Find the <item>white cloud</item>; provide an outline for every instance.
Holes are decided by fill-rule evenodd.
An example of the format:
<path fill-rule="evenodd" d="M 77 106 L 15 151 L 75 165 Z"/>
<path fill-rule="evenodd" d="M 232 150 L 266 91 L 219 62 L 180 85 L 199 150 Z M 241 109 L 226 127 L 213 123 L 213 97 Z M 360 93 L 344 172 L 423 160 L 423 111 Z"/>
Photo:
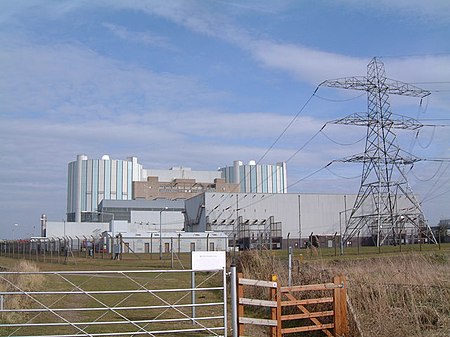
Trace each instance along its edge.
<path fill-rule="evenodd" d="M 448 24 L 450 15 L 450 2 L 446 0 L 429 0 L 425 1 L 421 0 L 381 0 L 377 1 L 365 0 L 343 0 L 342 2 L 356 8 L 361 8 L 366 10 L 383 14 L 387 12 L 414 18 L 416 21 L 419 20 L 432 20 L 433 22 L 440 21 L 444 24 Z"/>
<path fill-rule="evenodd" d="M 1 110 L 5 113 L 33 112 L 63 114 L 67 117 L 96 116 L 106 118 L 131 111 L 149 112 L 159 108 L 180 105 L 189 106 L 189 102 L 201 102 L 206 103 L 222 99 L 223 93 L 213 92 L 200 84 L 196 79 L 167 73 L 156 73 L 149 69 L 126 64 L 104 57 L 81 45 L 69 44 L 47 45 L 37 45 L 29 41 L 2 37 L 0 41 L 2 45 L 0 52 L 0 59 L 3 69 L 0 75 L 0 88 L 4 97 L 0 103 Z"/>
<path fill-rule="evenodd" d="M 303 45 L 278 42 L 274 40 L 262 39 L 257 38 L 244 29 L 233 23 L 231 18 L 224 12 L 218 12 L 214 7 L 195 2 L 183 1 L 152 1 L 148 2 L 136 1 L 128 1 L 106 2 L 98 1 L 93 6 L 106 6 L 115 8 L 119 10 L 128 9 L 141 11 L 150 15 L 160 16 L 197 33 L 223 40 L 241 48 L 251 54 L 262 66 L 283 71 L 294 76 L 297 80 L 316 85 L 327 79 L 350 76 L 364 76 L 369 59 L 360 57 L 348 56 L 307 47 Z M 406 81 L 441 81 L 449 78 L 450 68 L 450 56 L 430 55 L 426 56 L 403 58 L 387 58 L 388 68 L 388 77 Z M 443 16 L 450 17 L 450 2 L 437 0 L 424 2 L 417 0 L 383 1 L 383 5 L 375 4 L 371 1 L 362 1 L 346 0 L 349 6 L 390 9 L 421 13 L 432 16 Z M 136 42 L 167 48 L 174 48 L 164 37 L 146 32 L 132 32 L 123 27 L 109 23 L 103 23 L 105 27 L 121 38 Z M 81 2 L 78 6 L 62 4 L 55 9 L 49 10 L 54 15 L 61 15 L 84 6 Z"/>
<path fill-rule="evenodd" d="M 26 29 L 13 35 L 0 34 L 0 63 L 2 67 L 0 74 L 0 131 L 2 135 L 1 160 L 8 164 L 0 168 L 1 214 L 8 214 L 10 221 L 19 214 L 38 220 L 40 213 L 51 207 L 52 218 L 64 216 L 67 163 L 75 159 L 76 153 L 86 153 L 93 159 L 107 152 L 116 159 L 136 154 L 145 167 L 163 168 L 172 165 L 191 166 L 195 169 L 214 169 L 220 165 L 228 165 L 235 159 L 258 160 L 292 117 L 273 112 L 248 111 L 236 115 L 221 107 L 232 94 L 210 89 L 196 78 L 154 71 L 148 66 L 131 65 L 100 54 L 75 42 L 39 44 L 27 37 Z M 356 56 L 348 56 L 268 38 L 259 38 L 233 22 L 236 18 L 201 2 L 137 1 L 56 2 L 36 1 L 1 4 L 0 23 L 22 24 L 21 17 L 37 13 L 57 20 L 80 9 L 103 8 L 138 11 L 165 19 L 204 36 L 223 41 L 247 53 L 263 68 L 287 74 L 314 87 L 325 79 L 358 75 L 364 76 L 369 60 Z M 388 77 L 408 82 L 447 81 L 450 76 L 449 56 L 427 56 L 385 60 Z M 335 159 L 361 151 L 356 148 L 331 145 L 321 135 L 289 163 L 290 182 L 295 181 Z M 323 120 L 302 115 L 266 158 L 267 162 L 286 160 L 324 124 Z M 173 51 L 171 43 L 163 36 L 147 30 L 138 31 L 116 24 L 109 18 L 103 26 L 120 38 L 134 43 Z M 318 188 L 344 190 L 354 185 L 320 175 L 301 184 L 316 192 Z M 350 132 L 327 128 L 328 136 L 344 143 L 355 139 Z M 443 153 L 448 155 L 448 135 L 441 133 L 435 137 Z M 432 2 L 431 7 L 441 9 L 439 13 L 447 13 L 445 2 Z M 255 11 L 271 11 L 270 4 L 266 4 Z M 311 113 L 319 117 L 323 111 L 322 106 Z M 408 8 L 406 2 L 400 0 L 396 7 Z M 420 9 L 427 5 L 413 1 Z M 341 173 L 340 168 L 333 167 L 334 173 Z M 254 10 L 253 3 L 244 10 Z M 239 2 L 229 6 L 237 9 Z M 446 98 L 440 98 L 444 108 Z"/>
<path fill-rule="evenodd" d="M 130 31 L 125 27 L 106 22 L 101 24 L 115 35 L 121 39 L 141 44 L 148 46 L 153 46 L 169 50 L 176 51 L 177 49 L 174 45 L 170 44 L 170 43 L 166 37 L 161 36 L 147 32 L 142 32 Z"/>
<path fill-rule="evenodd" d="M 290 44 L 282 44 L 269 41 L 255 41 L 251 46 L 251 51 L 255 57 L 264 65 L 271 68 L 280 69 L 292 74 L 299 80 L 308 82 L 317 85 L 327 79 L 342 77 L 360 73 L 365 69 L 366 61 L 355 57 L 349 57 Z"/>
<path fill-rule="evenodd" d="M 367 67 L 370 60 L 359 57 L 353 57 L 322 51 L 291 44 L 283 44 L 270 41 L 255 41 L 248 46 L 252 54 L 264 65 L 271 68 L 283 70 L 291 74 L 301 81 L 306 81 L 316 86 L 324 80 L 344 77 L 359 76 L 365 76 Z M 450 75 L 450 55 L 424 55 L 426 56 L 403 58 L 397 59 L 393 58 L 381 59 L 385 64 L 386 72 L 386 77 L 405 82 L 449 81 Z"/>
<path fill-rule="evenodd" d="M 157 1 L 150 6 L 137 2 L 132 3 L 124 2 L 115 4 L 116 6 L 141 10 L 149 14 L 161 16 L 198 33 L 226 41 L 239 47 L 248 52 L 265 67 L 281 70 L 293 75 L 297 80 L 316 85 L 327 79 L 351 76 L 365 76 L 366 68 L 370 60 L 361 57 L 349 56 L 311 48 L 302 45 L 285 43 L 264 39 L 257 38 L 244 29 L 232 23 L 231 19 L 222 13 L 208 9 L 208 6 L 199 6 L 190 2 L 166 2 L 162 3 Z M 397 59 L 389 57 L 389 77 L 407 81 L 441 81 L 450 78 L 450 56 L 430 55 Z M 391 1 L 385 0 L 385 7 L 406 10 L 439 17 L 441 16 L 450 17 L 450 1 L 430 1 L 424 2 L 419 0 Z M 357 5 L 360 1 L 349 0 L 352 6 L 383 6 L 373 5 L 373 1 L 364 1 Z"/>

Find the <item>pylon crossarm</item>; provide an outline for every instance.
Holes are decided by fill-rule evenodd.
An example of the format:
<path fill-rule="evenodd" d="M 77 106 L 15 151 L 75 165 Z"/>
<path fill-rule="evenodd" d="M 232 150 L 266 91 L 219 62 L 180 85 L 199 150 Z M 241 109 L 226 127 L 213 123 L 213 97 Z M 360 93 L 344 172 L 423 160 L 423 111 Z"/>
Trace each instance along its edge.
<path fill-rule="evenodd" d="M 377 156 L 372 156 L 366 153 L 362 153 L 364 154 L 359 154 L 350 156 L 335 160 L 332 162 L 341 162 L 345 163 L 350 162 L 355 162 L 364 163 L 377 162 L 383 157 Z M 420 158 L 413 156 L 409 157 L 400 157 L 388 158 L 384 162 L 389 165 L 395 164 L 398 165 L 398 164 L 403 165 L 410 165 L 422 160 Z"/>
<path fill-rule="evenodd" d="M 347 125 L 362 126 L 366 127 L 371 126 L 375 126 L 381 123 L 379 120 L 371 118 L 366 112 L 362 113 L 355 113 L 340 119 L 334 120 L 327 123 L 328 124 L 338 124 Z M 417 120 L 409 117 L 395 114 L 391 114 L 399 117 L 396 119 L 392 119 L 385 121 L 383 121 L 383 125 L 389 125 L 390 128 L 396 129 L 411 130 L 415 130 L 419 129 L 424 126 L 424 125 Z"/>
<path fill-rule="evenodd" d="M 386 83 L 389 87 L 388 92 L 389 94 L 393 94 L 406 96 L 423 98 L 431 94 L 431 92 L 415 86 L 410 84 L 399 81 L 386 78 Z"/>
<path fill-rule="evenodd" d="M 345 89 L 349 89 L 367 91 L 368 89 L 367 77 L 348 77 L 347 78 L 343 78 L 323 81 L 319 86 L 338 88 Z"/>
<path fill-rule="evenodd" d="M 396 117 L 398 119 L 392 119 L 393 124 L 392 127 L 397 129 L 401 129 L 416 130 L 424 126 L 423 124 L 416 119 L 410 117 L 392 113 L 392 115 Z"/>
<path fill-rule="evenodd" d="M 340 119 L 334 120 L 327 123 L 330 124 L 338 124 L 349 125 L 364 126 L 368 126 L 371 121 L 370 121 L 369 117 L 366 112 L 361 112 L 363 113 L 355 113 Z"/>

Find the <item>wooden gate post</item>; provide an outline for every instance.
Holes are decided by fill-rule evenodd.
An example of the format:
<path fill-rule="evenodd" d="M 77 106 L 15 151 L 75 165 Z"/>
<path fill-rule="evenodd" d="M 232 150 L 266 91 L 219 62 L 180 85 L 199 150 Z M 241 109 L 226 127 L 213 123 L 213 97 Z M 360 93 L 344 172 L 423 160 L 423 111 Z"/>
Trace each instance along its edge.
<path fill-rule="evenodd" d="M 348 333 L 347 305 L 346 296 L 346 285 L 345 278 L 342 274 L 334 277 L 334 284 L 337 286 L 334 290 L 333 302 L 334 318 L 334 324 L 335 326 L 334 333 L 336 337 L 342 337 L 347 335 Z"/>
<path fill-rule="evenodd" d="M 282 314 L 282 308 L 281 304 L 282 298 L 281 287 L 280 283 L 277 278 L 276 298 L 277 304 L 276 314 L 277 324 L 276 336 L 278 337 L 282 337 L 282 322 L 281 318 Z"/>
<path fill-rule="evenodd" d="M 270 293 L 270 300 L 272 301 L 276 301 L 278 302 L 279 293 L 277 293 L 279 285 L 277 284 L 277 288 L 271 288 L 269 289 Z M 275 308 L 274 306 L 270 311 L 270 319 L 272 319 L 276 321 L 278 321 L 278 317 L 279 315 L 278 310 L 278 306 Z M 277 326 L 271 326 L 270 329 L 270 337 L 278 337 L 278 330 L 282 327 L 279 327 L 277 322 Z M 277 275 L 272 275 L 272 282 L 276 282 L 278 281 Z"/>
<path fill-rule="evenodd" d="M 238 300 L 244 297 L 244 286 L 238 281 L 242 278 L 243 274 L 238 272 L 237 276 L 237 280 L 238 308 L 238 336 L 243 336 L 244 334 L 244 324 L 240 322 L 239 323 L 239 318 L 244 316 L 244 305 Z"/>

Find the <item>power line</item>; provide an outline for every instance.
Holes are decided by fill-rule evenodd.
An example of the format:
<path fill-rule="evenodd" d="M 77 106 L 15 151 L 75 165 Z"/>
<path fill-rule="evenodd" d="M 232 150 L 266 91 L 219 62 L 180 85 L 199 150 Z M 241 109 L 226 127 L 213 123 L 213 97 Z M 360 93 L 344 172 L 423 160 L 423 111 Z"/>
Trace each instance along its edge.
<path fill-rule="evenodd" d="M 262 161 L 284 135 L 287 131 L 290 128 L 307 106 L 315 95 L 319 87 L 316 87 L 316 88 L 309 98 L 306 101 L 296 114 L 287 125 L 265 152 L 258 160 L 257 163 L 258 164 Z M 247 176 L 251 174 L 251 169 L 246 175 L 241 178 L 237 187 L 235 188 L 240 188 L 241 183 L 243 183 L 247 177 Z M 287 162 L 293 158 L 300 150 L 298 150 L 295 154 L 290 157 L 286 162 Z M 215 208 L 218 208 L 223 202 L 222 200 Z M 208 213 L 208 216 L 212 213 L 214 209 Z M 234 193 L 238 193 L 240 192 L 236 192 Z M 305 144 L 303 147 L 306 146 Z"/>
<path fill-rule="evenodd" d="M 324 100 L 335 101 L 335 102 L 340 100 L 332 100 L 324 97 L 321 97 L 316 94 L 320 86 L 319 85 L 288 124 L 286 126 L 264 153 L 257 162 L 259 164 L 275 146 L 299 117 L 299 116 L 310 102 L 314 96 Z M 288 162 L 293 158 L 311 142 L 317 137 L 319 133 L 323 133 L 325 137 L 334 143 L 340 145 L 351 145 L 359 142 L 366 137 L 364 137 L 356 142 L 351 144 L 341 144 L 335 141 L 323 132 L 323 130 L 327 124 L 324 124 L 321 129 L 314 134 L 306 141 L 304 145 L 300 148 L 285 161 Z M 334 162 L 331 162 L 326 165 L 318 169 L 304 177 L 287 186 L 287 188 L 290 188 L 322 171 L 322 170 L 327 169 L 330 173 L 335 174 L 328 167 Z M 239 195 L 237 191 L 236 200 L 226 209 L 230 209 L 234 212 L 238 205 L 239 201 L 243 199 Z M 267 197 L 264 196 L 255 202 L 245 206 L 248 207 L 262 201 L 275 194 L 267 194 Z M 208 215 L 220 207 L 226 199 L 223 200 L 211 210 Z M 343 102 L 356 99 L 364 95 L 365 93 L 349 99 L 341 100 L 339 101 Z M 252 170 L 249 171 L 240 181 L 238 186 L 251 174 Z M 407 88 L 406 92 L 411 93 L 413 89 Z M 228 219 L 234 215 L 232 212 L 228 217 Z M 355 178 L 340 177 L 347 179 L 353 179 Z M 399 90 L 403 90 L 404 89 L 398 86 Z M 430 159 L 430 161 L 434 161 L 437 159 Z M 435 125 L 426 125 L 430 127 Z M 356 81 L 354 84 L 359 85 Z M 246 197 L 247 193 L 243 196 Z M 223 214 L 224 210 L 220 213 Z M 422 105 L 422 99 L 421 101 L 421 107 Z"/>
<path fill-rule="evenodd" d="M 422 124 L 423 127 L 449 127 L 450 125 L 450 124 Z"/>
<path fill-rule="evenodd" d="M 422 202 L 426 201 L 430 196 L 433 193 L 443 186 L 443 184 L 439 185 L 436 189 L 436 184 L 437 186 L 439 182 L 442 176 L 443 176 L 450 166 L 450 162 L 441 173 L 434 183 L 430 188 L 425 194 L 422 199 Z M 435 191 L 433 191 L 434 189 Z"/>
<path fill-rule="evenodd" d="M 398 120 L 394 119 L 390 107 L 390 95 L 396 95 L 423 98 L 429 96 L 431 92 L 408 83 L 390 79 L 386 76 L 384 64 L 378 58 L 373 58 L 367 67 L 367 75 L 363 77 L 356 76 L 323 81 L 320 86 L 344 89 L 357 90 L 367 92 L 367 114 L 354 114 L 334 122 L 338 124 L 363 126 L 367 128 L 366 142 L 364 153 L 351 156 L 342 160 L 346 162 L 359 162 L 363 164 L 360 187 L 344 232 L 345 240 L 352 239 L 362 228 L 367 228 L 376 239 L 378 247 L 384 243 L 387 238 L 395 236 L 398 229 L 396 225 L 400 215 L 396 205 L 399 196 L 404 196 L 409 205 L 408 210 L 401 213 L 415 228 L 421 228 L 423 213 L 420 204 L 412 192 L 404 172 L 403 167 L 419 160 L 416 156 L 404 156 L 404 151 L 398 146 L 394 129 L 414 130 L 422 126 L 414 120 L 403 117 Z M 431 240 L 437 242 L 431 232 Z M 375 212 L 367 212 L 374 207 Z"/>
<path fill-rule="evenodd" d="M 339 178 L 345 179 L 347 180 L 351 180 L 356 179 L 361 177 L 361 176 L 359 173 L 357 176 L 349 177 L 343 176 L 338 174 L 334 172 L 328 167 L 327 166 L 327 171 L 331 173 L 333 175 Z"/>
<path fill-rule="evenodd" d="M 359 98 L 365 95 L 365 93 L 363 93 L 361 94 L 351 98 L 345 99 L 332 99 L 323 97 L 316 94 L 315 96 L 320 99 L 331 102 L 345 102 L 354 100 Z"/>
<path fill-rule="evenodd" d="M 431 118 L 425 119 L 421 118 L 421 119 L 418 120 L 421 121 L 450 121 L 450 118 Z M 444 126 L 448 126 L 450 125 L 446 125 Z"/>
<path fill-rule="evenodd" d="M 434 139 L 436 128 L 437 127 L 434 127 L 432 133 L 432 134 L 428 143 L 429 144 L 423 145 L 420 141 L 419 136 L 420 130 L 418 130 L 415 137 L 416 139 L 417 144 L 423 149 L 427 149 L 432 143 Z"/>
<path fill-rule="evenodd" d="M 290 188 L 309 178 L 326 169 L 334 162 L 329 162 L 329 163 L 322 167 L 299 179 L 293 183 L 287 186 Z M 278 194 L 274 193 L 267 193 L 269 194 L 264 194 L 260 199 L 256 201 L 246 205 L 245 208 L 252 206 L 261 202 Z M 233 210 L 233 206 L 237 205 L 237 203 L 235 203 L 229 208 Z M 245 196 L 249 194 L 247 193 L 243 193 Z M 244 199 L 242 198 L 239 200 L 241 201 Z"/>
<path fill-rule="evenodd" d="M 422 182 L 427 182 L 435 178 L 442 167 L 444 163 L 445 162 L 440 162 L 440 164 L 436 171 L 434 173 L 430 178 L 424 179 L 420 178 L 414 173 L 412 169 L 409 172 L 418 180 Z"/>
<path fill-rule="evenodd" d="M 441 52 L 443 53 L 435 53 L 417 54 L 412 54 L 394 55 L 388 55 L 380 56 L 380 58 L 401 58 L 418 57 L 437 56 L 450 56 L 450 53 L 446 52 Z"/>
<path fill-rule="evenodd" d="M 297 119 L 298 117 L 303 111 L 315 95 L 319 87 L 317 87 L 314 91 L 313 93 L 304 104 L 294 117 L 288 124 L 281 133 L 270 146 L 263 155 L 256 163 L 260 163 L 273 148 L 283 136 L 292 125 Z"/>
<path fill-rule="evenodd" d="M 338 145 L 345 146 L 349 146 L 354 145 L 360 142 L 367 137 L 364 135 L 363 137 L 356 141 L 355 142 L 347 143 L 338 142 L 334 140 L 330 137 L 322 130 L 320 132 L 329 140 L 334 143 Z"/>
<path fill-rule="evenodd" d="M 428 199 L 424 199 L 423 198 L 422 203 L 425 203 L 435 199 L 439 197 L 448 193 L 450 193 L 450 189 L 448 190 L 447 190 L 441 193 L 431 197 L 426 198 Z"/>
<path fill-rule="evenodd" d="M 325 169 L 333 163 L 334 162 L 329 162 L 329 163 L 322 167 L 316 170 L 304 177 L 300 179 L 289 185 L 289 187 L 292 187 L 305 180 L 316 174 Z"/>
<path fill-rule="evenodd" d="M 409 82 L 412 84 L 450 84 L 450 81 L 429 81 L 427 82 Z"/>
<path fill-rule="evenodd" d="M 323 129 L 324 129 L 326 125 L 325 123 L 319 131 L 318 131 L 311 137 L 297 150 L 284 162 L 288 163 L 291 160 L 301 151 L 319 134 L 320 134 Z"/>

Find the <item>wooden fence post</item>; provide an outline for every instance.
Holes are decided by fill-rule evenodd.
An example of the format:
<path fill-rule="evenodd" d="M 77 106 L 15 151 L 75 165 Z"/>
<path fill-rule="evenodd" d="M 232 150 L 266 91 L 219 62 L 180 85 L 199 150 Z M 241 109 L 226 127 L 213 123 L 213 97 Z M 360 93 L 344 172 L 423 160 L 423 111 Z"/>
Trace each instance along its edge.
<path fill-rule="evenodd" d="M 277 301 L 278 303 L 277 288 L 270 288 L 270 301 Z M 278 332 L 279 328 L 277 323 L 277 326 L 271 326 L 270 329 L 270 336 L 273 337 L 278 337 Z M 277 305 L 277 308 L 273 308 L 269 311 L 271 311 L 270 318 L 274 320 L 278 321 L 278 317 L 279 315 L 277 311 L 278 307 Z M 278 280 L 277 275 L 272 275 L 272 282 L 277 282 Z"/>
<path fill-rule="evenodd" d="M 244 317 L 244 305 L 239 302 L 239 298 L 240 299 L 244 297 L 244 286 L 238 281 L 242 278 L 243 274 L 238 272 L 237 277 L 237 283 L 238 303 L 238 336 L 243 336 L 244 334 L 244 324 L 240 323 L 239 320 L 240 317 Z"/>
<path fill-rule="evenodd" d="M 346 295 L 346 285 L 345 278 L 342 274 L 334 277 L 334 284 L 339 286 L 334 289 L 333 303 L 334 317 L 334 321 L 335 327 L 334 332 L 336 337 L 342 337 L 348 334 L 347 306 Z"/>
<path fill-rule="evenodd" d="M 276 310 L 277 328 L 277 337 L 282 337 L 282 322 L 281 318 L 282 314 L 282 308 L 281 304 L 282 298 L 281 287 L 280 283 L 276 278 L 277 282 L 276 295 L 277 306 Z"/>

